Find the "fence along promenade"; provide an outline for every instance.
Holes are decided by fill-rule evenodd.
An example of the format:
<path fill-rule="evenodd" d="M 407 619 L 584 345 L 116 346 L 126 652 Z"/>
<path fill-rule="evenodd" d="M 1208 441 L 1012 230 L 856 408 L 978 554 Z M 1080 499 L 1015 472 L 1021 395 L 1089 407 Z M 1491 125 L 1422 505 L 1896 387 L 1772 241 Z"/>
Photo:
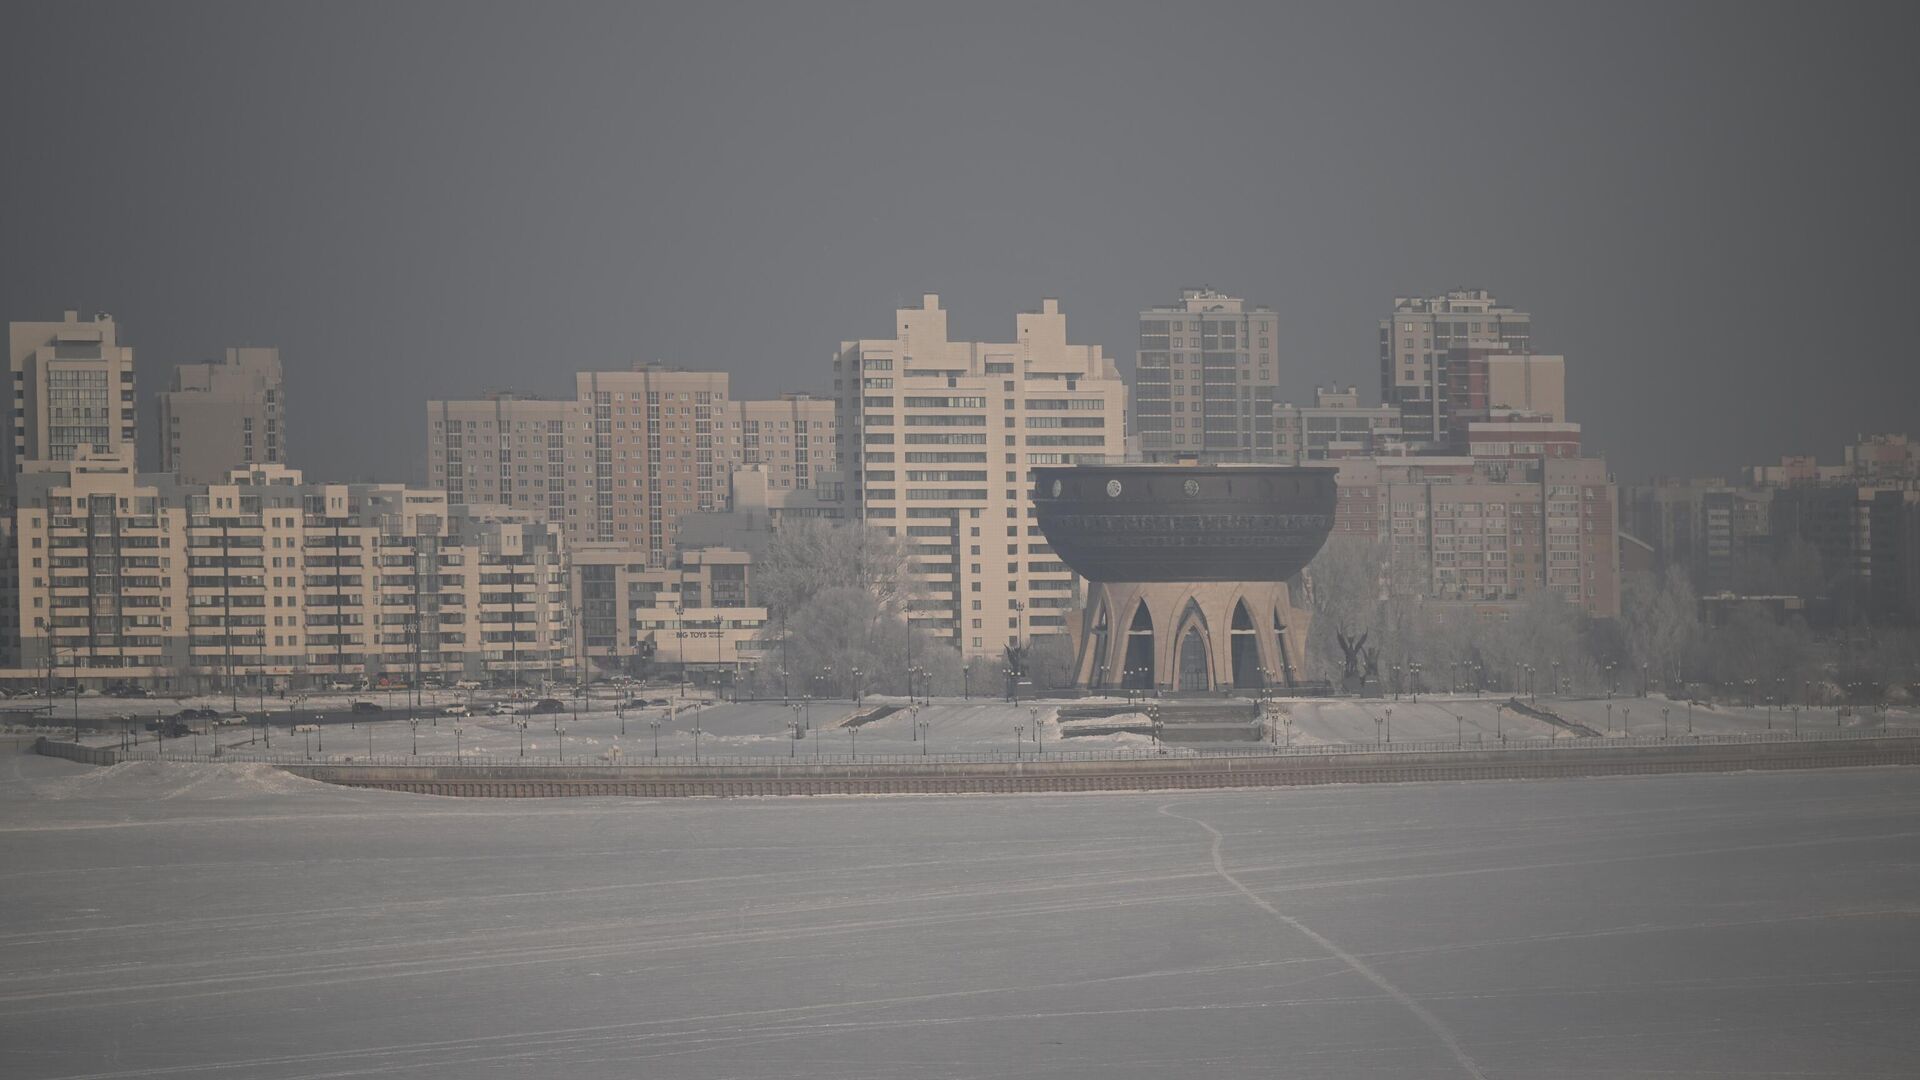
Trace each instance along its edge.
<path fill-rule="evenodd" d="M 42 754 L 98 765 L 157 760 L 189 764 L 261 764 L 331 784 L 432 794 L 499 797 L 847 794 L 1134 790 L 1653 774 L 1920 764 L 1920 732 L 1765 733 L 1702 736 L 1509 740 L 1505 746 L 1436 739 L 1413 743 L 1148 750 L 1071 751 L 803 757 L 638 757 L 616 761 L 459 755 L 331 755 L 175 752 L 92 747 L 41 737 L 35 749 Z"/>

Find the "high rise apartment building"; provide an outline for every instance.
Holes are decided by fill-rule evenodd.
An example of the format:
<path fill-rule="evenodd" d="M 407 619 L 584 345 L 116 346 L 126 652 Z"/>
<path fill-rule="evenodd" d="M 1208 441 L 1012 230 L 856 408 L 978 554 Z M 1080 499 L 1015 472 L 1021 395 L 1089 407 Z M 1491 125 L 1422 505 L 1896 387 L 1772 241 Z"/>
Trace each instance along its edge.
<path fill-rule="evenodd" d="M 1183 289 L 1177 304 L 1141 311 L 1131 426 L 1143 454 L 1150 458 L 1200 456 L 1218 460 L 1266 460 L 1275 454 L 1274 409 L 1278 379 L 1277 317 L 1268 306 L 1248 307 L 1243 300 L 1203 287 Z"/>
<path fill-rule="evenodd" d="M 285 464 L 285 409 L 281 362 L 278 349 L 266 347 L 227 348 L 223 360 L 177 365 L 169 389 L 158 396 L 160 469 L 178 476 L 183 482 L 210 484 L 222 482 L 231 470 L 256 464 Z"/>
<path fill-rule="evenodd" d="M 1601 460 L 1540 458 L 1532 461 L 1490 462 L 1448 456 L 1386 460 L 1341 460 L 1335 533 L 1367 538 L 1382 545 L 1389 559 L 1391 587 L 1434 601 L 1460 601 L 1492 606 L 1518 601 L 1547 588 L 1594 616 L 1609 617 L 1619 614 L 1617 491 Z"/>
<path fill-rule="evenodd" d="M 834 402 L 795 393 L 775 400 L 734 399 L 727 373 L 677 370 L 641 364 L 630 371 L 578 372 L 575 399 L 555 400 L 499 395 L 482 400 L 428 402 L 429 479 L 456 504 L 498 504 L 538 513 L 577 543 L 618 543 L 643 550 L 653 566 L 670 560 L 678 519 L 686 514 L 723 508 L 728 472 L 741 465 L 765 465 L 772 488 L 809 489 L 835 469 Z"/>
<path fill-rule="evenodd" d="M 296 687 L 390 675 L 534 680 L 562 673 L 572 664 L 566 549 L 559 531 L 541 522 L 475 515 L 448 505 L 446 493 L 387 484 L 307 485 L 296 471 L 264 464 L 212 485 L 181 484 L 168 474 L 136 474 L 130 449 L 111 453 L 82 452 L 63 467 L 42 463 L 22 477 L 12 545 L 20 588 L 16 653 L 6 678 L 32 680 L 45 671 L 91 684 L 127 680 L 175 689 Z"/>
<path fill-rule="evenodd" d="M 10 322 L 8 334 L 12 397 L 8 436 L 0 446 L 0 491 L 13 491 L 16 477 L 29 462 L 70 461 L 81 446 L 92 446 L 107 452 L 134 447 L 137 428 L 133 350 L 117 341 L 117 324 L 105 313 L 83 321 L 77 311 L 68 310 L 60 322 Z"/>
<path fill-rule="evenodd" d="M 1379 323 L 1379 351 L 1382 402 L 1400 408 L 1406 438 L 1438 446 L 1446 439 L 1449 386 L 1447 374 L 1449 354 L 1455 348 L 1521 354 L 1531 351 L 1531 315 L 1501 305 L 1487 290 L 1454 290 L 1438 297 L 1396 297 L 1392 316 Z"/>
<path fill-rule="evenodd" d="M 588 535 L 584 505 L 591 490 L 592 433 L 589 409 L 579 402 L 500 394 L 477 400 L 428 402 L 429 485 L 445 491 L 451 506 L 501 506 L 532 513 L 565 530 L 570 540 L 578 541 Z"/>
<path fill-rule="evenodd" d="M 1067 632 L 1067 615 L 1079 600 L 1076 579 L 1045 542 L 1031 508 L 1029 469 L 1036 465 L 1097 461 L 1124 454 L 1127 389 L 1100 346 L 1068 344 L 1065 317 L 1051 298 L 1038 311 L 1016 315 L 1016 341 L 1005 343 L 953 341 L 937 295 L 927 294 L 919 307 L 897 310 L 894 337 L 844 342 L 834 362 L 842 469 L 846 472 L 850 516 L 908 539 L 915 553 L 915 567 L 924 589 L 910 613 L 911 624 L 947 640 L 969 657 L 996 655 L 1007 645 Z"/>

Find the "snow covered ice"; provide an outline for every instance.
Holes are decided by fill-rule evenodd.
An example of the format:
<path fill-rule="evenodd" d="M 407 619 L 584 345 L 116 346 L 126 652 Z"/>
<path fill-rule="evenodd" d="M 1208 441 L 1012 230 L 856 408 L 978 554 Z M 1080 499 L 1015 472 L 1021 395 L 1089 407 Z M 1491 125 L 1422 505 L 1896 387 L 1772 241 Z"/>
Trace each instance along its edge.
<path fill-rule="evenodd" d="M 12 1078 L 580 1077 L 811 1078 L 1286 1076 L 1321 1077 L 1913 1076 L 1920 1073 L 1919 1001 L 1920 771 L 1899 769 L 1538 782 L 1388 785 L 1187 794 L 656 800 L 460 800 L 333 788 L 259 767 L 133 763 L 102 770 L 30 755 L 0 755 L 0 1074 Z"/>

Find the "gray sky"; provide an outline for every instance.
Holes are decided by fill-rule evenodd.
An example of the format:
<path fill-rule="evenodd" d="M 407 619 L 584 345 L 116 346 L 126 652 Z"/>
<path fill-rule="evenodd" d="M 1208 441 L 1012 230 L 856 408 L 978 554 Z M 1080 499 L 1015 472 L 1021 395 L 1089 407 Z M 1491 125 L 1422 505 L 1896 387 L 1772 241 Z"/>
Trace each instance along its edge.
<path fill-rule="evenodd" d="M 1274 306 L 1284 319 L 1293 400 L 1319 383 L 1352 382 L 1377 401 L 1376 323 L 1397 294 L 1476 284 L 1535 314 L 1536 348 L 1568 355 L 1572 413 L 1621 476 L 1719 471 L 1793 451 L 1832 455 L 1856 431 L 1915 429 L 1920 374 L 1910 343 L 1916 272 L 1914 20 L 1901 5 L 1648 4 L 1377 5 L 972 4 L 19 4 L 0 10 L 0 118 L 10 159 L 0 182 L 0 319 L 55 318 L 67 306 L 115 313 L 150 393 L 174 364 L 242 343 L 281 345 L 288 371 L 294 461 L 317 478 L 419 478 L 425 399 L 505 388 L 567 393 L 574 370 L 649 360 L 731 369 L 744 393 L 827 388 L 837 341 L 889 332 L 893 306 L 940 291 L 960 336 L 1006 339 L 1015 310 L 1061 296 L 1074 340 L 1100 342 L 1130 367 L 1137 310 L 1202 281 Z"/>

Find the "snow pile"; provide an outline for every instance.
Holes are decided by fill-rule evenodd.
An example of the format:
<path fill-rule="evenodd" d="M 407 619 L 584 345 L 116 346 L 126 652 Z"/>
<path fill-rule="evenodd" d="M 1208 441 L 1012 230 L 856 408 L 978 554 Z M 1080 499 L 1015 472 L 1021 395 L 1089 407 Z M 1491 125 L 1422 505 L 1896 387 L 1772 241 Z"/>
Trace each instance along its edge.
<path fill-rule="evenodd" d="M 85 799 L 167 800 L 176 799 L 209 800 L 340 791 L 331 785 L 299 777 L 271 765 L 256 763 L 211 765 L 170 762 L 127 762 L 34 783 L 36 797 L 52 800 Z"/>

